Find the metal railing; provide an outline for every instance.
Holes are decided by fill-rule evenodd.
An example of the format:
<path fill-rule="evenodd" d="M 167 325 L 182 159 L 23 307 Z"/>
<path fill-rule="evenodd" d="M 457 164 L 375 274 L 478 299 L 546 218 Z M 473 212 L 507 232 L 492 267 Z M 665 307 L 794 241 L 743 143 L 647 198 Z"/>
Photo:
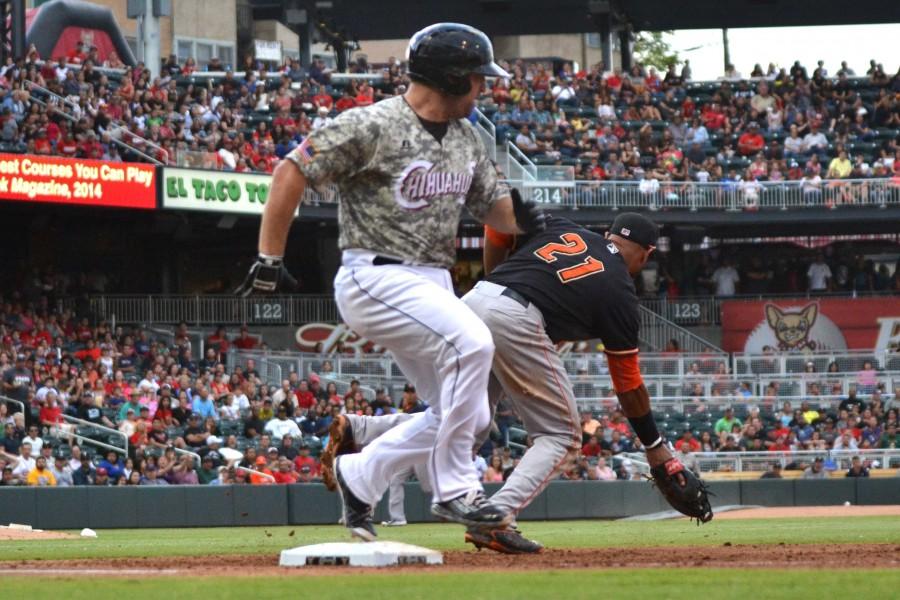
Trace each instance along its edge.
<path fill-rule="evenodd" d="M 801 402 L 808 401 L 813 406 L 821 405 L 835 409 L 856 385 L 853 381 L 847 378 L 820 382 L 809 382 L 804 380 L 782 381 L 778 389 L 773 393 L 766 391 L 771 382 L 771 378 L 712 380 L 707 376 L 693 380 L 682 380 L 675 377 L 645 377 L 643 381 L 651 398 L 654 409 L 658 408 L 690 406 L 694 410 L 699 406 L 710 407 L 761 406 L 779 409 L 785 401 L 798 408 Z M 572 376 L 574 398 L 585 409 L 614 408 L 619 403 L 609 377 L 587 378 Z M 884 390 L 900 389 L 900 372 L 891 376 L 879 378 Z M 870 391 L 857 393 L 858 397 L 868 400 L 871 395 Z"/>
<path fill-rule="evenodd" d="M 652 351 L 663 351 L 672 339 L 679 343 L 679 348 L 687 352 L 704 353 L 725 353 L 722 349 L 644 306 L 639 306 L 640 325 L 639 334 L 640 340 L 646 348 Z"/>
<path fill-rule="evenodd" d="M 522 187 L 522 184 L 526 182 L 534 182 L 537 178 L 537 166 L 512 142 L 506 141 L 506 167 L 505 172 L 509 180 L 518 187 Z"/>
<path fill-rule="evenodd" d="M 94 423 L 68 415 L 62 413 L 63 420 L 67 423 L 76 425 L 73 433 L 77 432 L 79 427 L 92 429 L 103 432 L 107 434 L 122 438 L 124 451 L 127 455 L 128 449 L 128 436 L 124 433 L 118 430 Z M 85 432 L 78 434 L 78 435 L 87 437 Z"/>
<path fill-rule="evenodd" d="M 74 432 L 69 433 L 61 433 L 60 437 L 68 437 L 73 440 L 77 441 L 80 445 L 87 444 L 95 446 L 127 456 L 127 451 L 123 448 L 93 439 Z"/>
<path fill-rule="evenodd" d="M 150 325 L 158 323 L 175 324 L 182 322 L 199 325 L 208 324 L 238 325 L 243 324 L 268 325 L 300 324 L 315 322 L 333 323 L 341 320 L 332 296 L 321 295 L 265 296 L 242 298 L 231 295 L 104 295 L 91 297 L 90 302 L 92 312 L 101 318 L 110 319 L 115 318 L 118 322 Z"/>
<path fill-rule="evenodd" d="M 817 208 L 837 209 L 843 206 L 863 206 L 883 208 L 900 204 L 900 182 L 890 178 L 851 180 L 823 180 L 817 187 L 803 181 L 753 182 L 718 182 L 620 181 L 574 181 L 570 187 L 555 187 L 561 193 L 552 195 L 554 202 L 548 202 L 548 195 L 539 193 L 540 188 L 533 185 L 522 186 L 523 181 L 534 182 L 534 173 L 529 171 L 527 176 L 522 175 L 524 168 L 520 164 L 518 169 L 506 169 L 511 183 L 522 188 L 523 193 L 531 193 L 534 201 L 548 205 L 572 208 L 660 210 L 710 210 L 728 212 Z M 524 156 L 514 145 L 508 144 L 511 153 Z M 517 163 L 511 158 L 508 163 Z"/>
<path fill-rule="evenodd" d="M 407 382 L 404 374 L 389 353 L 356 355 L 320 354 L 283 351 L 268 351 L 252 350 L 229 353 L 227 367 L 232 370 L 235 366 L 245 367 L 248 359 L 253 359 L 258 367 L 266 361 L 278 363 L 285 373 L 297 373 L 304 378 L 312 372 L 323 378 L 332 377 L 344 380 L 359 379 L 364 383 Z M 660 354 L 652 353 L 641 354 L 640 365 L 645 378 L 667 375 L 676 378 L 682 378 L 696 370 L 698 375 L 709 377 L 729 365 L 729 356 L 724 353 L 703 353 Z M 608 383 L 606 359 L 602 353 L 566 353 L 562 358 L 566 369 L 576 377 L 583 375 L 599 378 Z"/>
<path fill-rule="evenodd" d="M 191 456 L 194 460 L 198 469 L 202 463 L 202 458 L 198 453 L 173 446 L 173 450 L 174 450 L 176 454 Z"/>
<path fill-rule="evenodd" d="M 26 407 L 24 403 L 18 400 L 4 396 L 0 395 L 0 402 L 7 404 L 13 404 L 18 406 L 23 417 L 27 415 L 26 411 Z"/>
<path fill-rule="evenodd" d="M 260 476 L 274 483 L 277 481 L 272 475 L 253 469 L 241 466 L 234 466 L 235 470 L 237 470 Z"/>
<path fill-rule="evenodd" d="M 479 135 L 483 143 L 488 156 L 491 160 L 496 162 L 497 158 L 497 150 L 496 129 L 494 123 L 479 110 L 476 108 L 474 112 L 476 118 L 474 124 L 475 128 Z"/>
<path fill-rule="evenodd" d="M 778 463 L 784 468 L 794 464 L 811 464 L 815 458 L 823 458 L 832 469 L 839 471 L 849 469 L 852 458 L 857 456 L 872 469 L 889 469 L 900 466 L 900 450 L 894 449 L 886 450 L 814 450 L 792 451 L 742 452 L 700 452 L 692 454 L 697 460 L 701 472 L 721 472 L 766 471 L 773 463 Z"/>
<path fill-rule="evenodd" d="M 693 419 L 702 425 L 710 420 L 714 421 L 718 419 L 725 408 L 732 408 L 738 418 L 742 419 L 756 409 L 762 414 L 771 416 L 781 409 L 784 403 L 789 403 L 793 409 L 799 408 L 803 402 L 807 402 L 810 408 L 817 410 L 836 410 L 845 395 L 788 395 L 769 398 L 753 394 L 747 396 L 733 393 L 719 396 L 706 397 L 679 395 L 656 395 L 651 391 L 651 408 L 663 418 L 660 427 L 670 418 L 674 420 L 669 425 L 680 426 L 686 423 L 685 419 Z M 608 412 L 616 409 L 619 403 L 610 386 L 607 394 L 589 394 L 580 396 L 576 385 L 576 403 L 581 411 Z"/>
<path fill-rule="evenodd" d="M 324 375 L 326 376 L 321 376 L 322 384 L 327 386 L 328 383 L 334 383 L 338 394 L 341 395 L 348 393 L 352 386 L 351 382 L 345 379 L 341 379 L 332 375 Z M 376 393 L 375 388 L 361 383 L 358 387 L 359 390 L 363 392 L 364 398 L 369 401 L 374 400 Z"/>
<path fill-rule="evenodd" d="M 806 378 L 824 377 L 849 373 L 859 375 L 859 385 L 867 385 L 867 378 L 872 377 L 878 378 L 884 374 L 882 371 L 900 371 L 900 353 L 886 349 L 874 349 L 872 350 L 845 350 L 820 352 L 760 354 L 733 354 L 733 371 L 736 375 L 755 374 L 763 376 L 773 374 L 804 374 Z M 860 373 L 867 362 L 874 368 L 879 370 L 872 373 Z M 807 366 L 811 362 L 814 372 L 806 372 Z M 828 373 L 833 364 L 838 370 Z"/>

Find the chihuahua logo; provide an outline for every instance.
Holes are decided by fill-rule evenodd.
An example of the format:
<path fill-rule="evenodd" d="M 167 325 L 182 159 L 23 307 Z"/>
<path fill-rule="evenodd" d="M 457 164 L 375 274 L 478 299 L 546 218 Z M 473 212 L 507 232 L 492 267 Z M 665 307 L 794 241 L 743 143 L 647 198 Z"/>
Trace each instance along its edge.
<path fill-rule="evenodd" d="M 819 308 L 817 303 L 812 303 L 802 308 L 799 312 L 788 312 L 772 304 L 766 304 L 765 311 L 767 322 L 777 338 L 779 350 L 807 350 L 814 351 L 817 345 L 815 341 L 810 339 L 810 334 L 818 316 Z"/>

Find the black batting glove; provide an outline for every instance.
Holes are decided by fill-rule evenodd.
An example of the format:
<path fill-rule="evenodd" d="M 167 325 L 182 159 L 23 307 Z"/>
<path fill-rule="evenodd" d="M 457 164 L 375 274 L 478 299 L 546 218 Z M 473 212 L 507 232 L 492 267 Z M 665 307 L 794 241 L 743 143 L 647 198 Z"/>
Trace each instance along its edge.
<path fill-rule="evenodd" d="M 298 288 L 297 280 L 287 271 L 281 258 L 275 257 L 268 257 L 260 255 L 253 264 L 241 285 L 235 290 L 235 294 L 246 297 L 254 293 L 273 293 L 279 290 L 293 291 Z"/>
<path fill-rule="evenodd" d="M 510 195 L 512 199 L 514 214 L 518 227 L 526 234 L 542 231 L 546 228 L 546 216 L 542 209 L 534 202 L 523 200 L 517 188 L 511 187 Z"/>

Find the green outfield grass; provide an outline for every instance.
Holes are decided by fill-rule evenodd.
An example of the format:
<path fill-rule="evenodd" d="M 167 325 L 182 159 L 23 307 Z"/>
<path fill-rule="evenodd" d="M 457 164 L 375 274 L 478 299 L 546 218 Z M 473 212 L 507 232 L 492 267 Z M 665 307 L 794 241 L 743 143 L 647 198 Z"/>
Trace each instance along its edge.
<path fill-rule="evenodd" d="M 682 546 L 696 545 L 796 543 L 900 543 L 900 517 L 855 517 L 851 518 L 725 520 L 712 522 L 700 527 L 687 520 L 647 521 L 559 521 L 523 522 L 520 526 L 525 534 L 553 548 L 576 547 Z M 346 530 L 339 526 L 290 526 L 284 527 L 100 530 L 96 539 L 0 542 L 0 559 L 55 559 L 147 556 L 274 553 L 286 548 L 309 544 L 348 540 Z M 379 528 L 380 539 L 405 542 L 442 550 L 472 548 L 463 543 L 462 527 L 452 524 L 418 524 L 400 528 Z"/>
<path fill-rule="evenodd" d="M 43 576 L 2 577 L 0 595 L 4 598 L 23 598 L 46 593 L 68 599 L 216 598 L 299 598 L 356 600 L 421 598 L 432 600 L 481 598 L 493 600 L 547 599 L 692 598 L 742 600 L 857 597 L 863 590 L 867 598 L 900 597 L 900 570 L 729 569 L 652 569 L 561 570 L 498 572 L 393 573 L 389 570 L 328 576 L 280 577 L 269 575 L 253 577 L 140 576 L 116 578 L 63 576 L 49 580 Z M 551 547 L 616 547 L 799 543 L 822 544 L 859 543 L 900 543 L 900 517 L 861 517 L 841 519 L 790 519 L 714 521 L 701 527 L 685 520 L 652 522 L 568 521 L 521 523 L 524 532 Z M 232 554 L 271 554 L 293 546 L 348 539 L 343 528 L 336 526 L 177 529 L 101 530 L 97 539 L 0 542 L 0 560 L 97 558 L 96 568 L 104 568 L 103 558 Z M 381 539 L 407 542 L 443 550 L 466 549 L 459 526 L 448 524 L 424 524 L 390 529 L 380 528 Z M 246 572 L 252 573 L 253 563 L 248 561 Z"/>
<path fill-rule="evenodd" d="M 146 598 L 252 598 L 256 600 L 267 598 L 341 598 L 347 600 L 398 600 L 402 598 L 437 600 L 624 599 L 691 598 L 740 600 L 826 598 L 851 598 L 864 594 L 866 598 L 897 598 L 900 575 L 895 571 L 881 570 L 824 572 L 812 570 L 664 569 L 643 570 L 617 569 L 597 571 L 550 571 L 503 573 L 392 574 L 379 572 L 372 575 L 244 578 L 161 577 L 105 579 L 47 579 L 5 578 L 0 584 L 0 589 L 7 598 L 32 598 L 36 590 L 69 600 L 112 598 L 135 600 Z"/>

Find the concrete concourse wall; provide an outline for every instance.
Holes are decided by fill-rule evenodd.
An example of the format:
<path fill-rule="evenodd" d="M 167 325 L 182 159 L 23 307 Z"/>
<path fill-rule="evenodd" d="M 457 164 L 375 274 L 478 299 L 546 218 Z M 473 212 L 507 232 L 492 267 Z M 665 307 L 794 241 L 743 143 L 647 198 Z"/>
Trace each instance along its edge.
<path fill-rule="evenodd" d="M 300 485 L 240 486 L 83 487 L 44 488 L 20 487 L 0 488 L 0 524 L 20 523 L 43 529 L 178 527 L 207 527 L 218 526 L 336 524 L 340 515 L 340 506 L 336 496 L 319 484 Z M 795 480 L 766 480 L 710 482 L 713 507 L 728 505 L 799 506 L 853 504 L 900 504 L 900 481 L 900 477 L 891 479 Z M 534 520 L 619 518 L 668 510 L 669 506 L 650 483 L 638 481 L 618 482 L 579 482 L 555 481 L 520 514 L 519 520 Z M 435 521 L 429 510 L 430 500 L 414 482 L 406 485 L 406 515 L 410 522 Z M 376 521 L 387 520 L 387 505 L 383 500 L 376 510 Z M 488 493 L 495 491 L 499 484 L 487 484 Z"/>

